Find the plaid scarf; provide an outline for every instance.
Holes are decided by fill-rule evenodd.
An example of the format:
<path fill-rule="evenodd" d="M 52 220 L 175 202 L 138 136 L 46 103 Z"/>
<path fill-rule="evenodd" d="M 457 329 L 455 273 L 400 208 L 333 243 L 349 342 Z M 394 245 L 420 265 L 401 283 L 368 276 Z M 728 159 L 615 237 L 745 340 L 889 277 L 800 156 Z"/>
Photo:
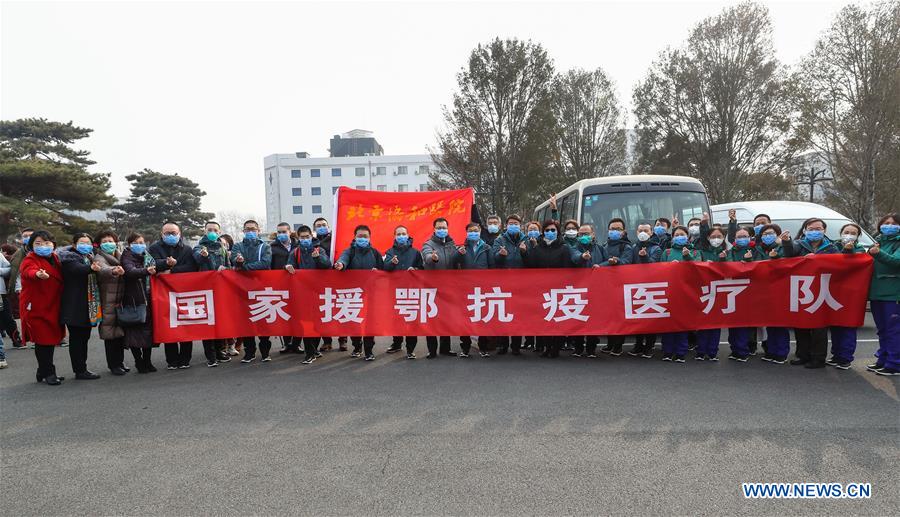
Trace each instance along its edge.
<path fill-rule="evenodd" d="M 103 319 L 99 285 L 96 273 L 92 271 L 88 276 L 87 296 L 88 316 L 91 326 L 94 327 L 100 324 Z M 81 257 L 86 265 L 91 265 L 91 256 L 86 255 Z"/>
<path fill-rule="evenodd" d="M 151 256 L 149 252 L 145 252 L 143 258 L 144 266 L 145 268 L 157 265 L 156 264 L 155 259 Z M 150 275 L 148 275 L 142 280 L 145 285 L 145 290 L 146 294 L 150 294 Z"/>

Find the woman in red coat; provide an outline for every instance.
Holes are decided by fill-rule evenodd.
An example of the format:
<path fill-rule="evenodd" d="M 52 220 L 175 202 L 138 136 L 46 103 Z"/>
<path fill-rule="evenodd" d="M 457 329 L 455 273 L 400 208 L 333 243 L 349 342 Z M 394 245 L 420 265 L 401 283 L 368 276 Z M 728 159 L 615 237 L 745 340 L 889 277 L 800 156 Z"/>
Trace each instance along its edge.
<path fill-rule="evenodd" d="M 54 348 L 60 344 L 65 335 L 63 326 L 60 322 L 60 300 L 63 288 L 63 280 L 60 261 L 55 252 L 55 243 L 51 235 L 46 231 L 40 230 L 33 233 L 30 241 L 32 249 L 23 260 L 20 267 L 21 290 L 20 297 L 20 314 L 22 323 L 23 341 L 35 342 L 35 353 L 38 364 L 36 376 L 37 382 L 45 382 L 49 385 L 59 385 L 64 378 L 57 377 L 53 360 Z"/>

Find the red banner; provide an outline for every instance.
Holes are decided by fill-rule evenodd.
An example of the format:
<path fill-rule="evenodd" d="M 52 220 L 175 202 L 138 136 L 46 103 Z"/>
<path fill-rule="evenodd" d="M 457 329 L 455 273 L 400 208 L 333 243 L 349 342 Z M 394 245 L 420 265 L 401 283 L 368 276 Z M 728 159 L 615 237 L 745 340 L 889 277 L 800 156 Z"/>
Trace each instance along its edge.
<path fill-rule="evenodd" d="M 471 188 L 459 190 L 423 192 L 381 192 L 340 187 L 336 193 L 333 237 L 330 256 L 334 257 L 348 247 L 354 237 L 353 230 L 359 224 L 366 224 L 372 229 L 371 243 L 374 248 L 383 253 L 393 245 L 394 229 L 400 225 L 406 226 L 410 235 L 419 246 L 433 234 L 433 219 L 442 217 L 448 220 L 451 236 L 458 244 L 465 241 L 465 225 L 471 221 L 471 208 L 474 201 L 474 192 Z"/>
<path fill-rule="evenodd" d="M 284 271 L 235 272 L 231 271 L 161 275 L 154 279 L 152 296 L 155 342 L 169 342 L 257 335 L 329 336 L 460 335 L 623 335 L 735 327 L 779 327 L 814 328 L 832 325 L 854 327 L 862 326 L 873 260 L 866 254 L 828 255 L 752 263 L 688 263 L 680 262 L 579 269 L 415 271 L 298 271 L 293 276 Z"/>

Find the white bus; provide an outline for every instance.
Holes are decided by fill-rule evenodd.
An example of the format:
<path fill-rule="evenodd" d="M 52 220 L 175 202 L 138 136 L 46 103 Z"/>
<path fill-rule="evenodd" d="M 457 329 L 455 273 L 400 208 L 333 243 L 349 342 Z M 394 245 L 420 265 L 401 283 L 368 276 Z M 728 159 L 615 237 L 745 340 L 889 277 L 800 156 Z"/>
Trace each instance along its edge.
<path fill-rule="evenodd" d="M 693 217 L 701 217 L 704 212 L 709 212 L 709 204 L 705 188 L 699 180 L 684 176 L 652 175 L 621 175 L 580 180 L 556 195 L 559 220 L 563 222 L 572 218 L 583 224 L 593 224 L 598 234 L 603 235 L 610 219 L 619 218 L 624 219 L 626 228 L 633 234 L 636 227 L 643 223 L 651 224 L 659 217 L 671 218 L 675 215 L 682 225 Z M 534 210 L 534 219 L 542 222 L 552 217 L 548 200 Z"/>

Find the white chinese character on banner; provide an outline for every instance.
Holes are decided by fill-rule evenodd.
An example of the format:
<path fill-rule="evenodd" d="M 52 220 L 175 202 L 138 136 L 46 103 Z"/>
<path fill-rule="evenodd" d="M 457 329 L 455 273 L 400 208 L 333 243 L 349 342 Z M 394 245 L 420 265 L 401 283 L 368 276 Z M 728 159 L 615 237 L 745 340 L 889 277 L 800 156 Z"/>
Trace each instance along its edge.
<path fill-rule="evenodd" d="M 815 280 L 815 276 L 793 275 L 790 278 L 790 312 L 798 312 L 801 305 L 808 305 L 804 310 L 810 313 L 814 313 L 826 304 L 833 310 L 840 310 L 843 306 L 830 294 L 830 285 L 831 273 L 824 273 L 819 276 L 819 289 L 818 296 L 815 296 L 812 291 L 812 285 Z"/>
<path fill-rule="evenodd" d="M 724 279 L 712 281 L 709 286 L 702 286 L 702 295 L 699 301 L 707 303 L 703 311 L 707 315 L 715 306 L 717 293 L 726 293 L 726 307 L 720 311 L 724 314 L 729 314 L 736 311 L 735 303 L 737 295 L 744 291 L 750 284 L 750 279 Z"/>
<path fill-rule="evenodd" d="M 514 314 L 506 314 L 506 299 L 511 298 L 511 293 L 501 291 L 499 287 L 493 287 L 491 292 L 482 293 L 481 288 L 476 286 L 474 293 L 467 296 L 467 298 L 474 303 L 467 306 L 468 310 L 473 313 L 470 317 L 470 322 L 489 322 L 495 318 L 499 321 L 505 323 L 512 321 Z M 482 314 L 485 308 L 487 313 Z"/>
<path fill-rule="evenodd" d="M 671 316 L 664 304 L 668 303 L 665 290 L 668 286 L 668 282 L 658 282 L 654 283 L 624 284 L 624 297 L 625 319 L 639 319 L 666 318 Z"/>
<path fill-rule="evenodd" d="M 552 289 L 547 293 L 543 293 L 544 301 L 543 308 L 549 310 L 544 318 L 547 321 L 553 321 L 557 322 L 572 319 L 583 321 L 587 321 L 590 317 L 582 314 L 588 303 L 588 301 L 581 296 L 587 292 L 587 288 L 574 288 L 571 284 L 562 289 Z M 562 315 L 556 316 L 558 311 Z"/>
<path fill-rule="evenodd" d="M 170 328 L 187 325 L 216 325 L 213 293 L 212 289 L 178 293 L 174 292 L 169 293 L 170 316 L 169 320 Z"/>
<path fill-rule="evenodd" d="M 289 299 L 290 291 L 276 291 L 271 287 L 266 287 L 263 291 L 248 291 L 248 299 L 256 301 L 250 305 L 250 322 L 256 322 L 264 319 L 266 323 L 273 323 L 279 318 L 286 320 L 290 320 L 291 316 L 282 309 L 288 305 L 284 300 Z"/>
<path fill-rule="evenodd" d="M 365 305 L 362 297 L 363 293 L 363 288 L 333 289 L 329 287 L 319 297 L 324 303 L 318 307 L 323 314 L 321 320 L 324 324 L 335 320 L 339 323 L 355 322 L 360 323 L 364 320 L 358 316 Z"/>
<path fill-rule="evenodd" d="M 434 317 L 439 313 L 435 301 L 437 288 L 397 288 L 395 291 L 395 303 L 394 307 L 407 323 L 418 319 L 420 323 L 426 323 L 428 319 Z"/>

